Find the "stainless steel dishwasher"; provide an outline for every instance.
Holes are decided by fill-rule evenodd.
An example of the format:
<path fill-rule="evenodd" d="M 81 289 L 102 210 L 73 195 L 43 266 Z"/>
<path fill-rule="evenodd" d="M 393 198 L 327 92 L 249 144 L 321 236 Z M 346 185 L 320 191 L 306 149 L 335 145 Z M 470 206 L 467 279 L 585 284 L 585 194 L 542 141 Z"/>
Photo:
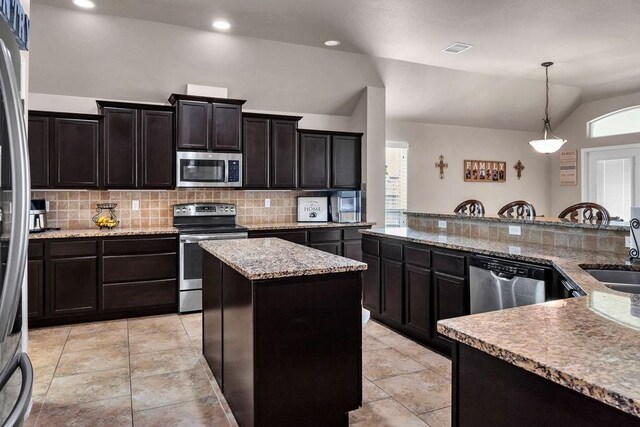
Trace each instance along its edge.
<path fill-rule="evenodd" d="M 547 294 L 547 269 L 541 267 L 505 260 L 479 256 L 469 258 L 470 307 L 471 314 L 479 313 L 545 302 Z"/>

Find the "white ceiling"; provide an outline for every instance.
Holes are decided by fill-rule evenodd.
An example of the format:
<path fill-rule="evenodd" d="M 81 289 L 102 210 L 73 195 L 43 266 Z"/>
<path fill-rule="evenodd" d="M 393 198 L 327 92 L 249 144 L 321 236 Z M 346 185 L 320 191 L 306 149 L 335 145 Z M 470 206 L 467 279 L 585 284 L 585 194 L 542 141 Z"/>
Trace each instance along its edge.
<path fill-rule="evenodd" d="M 544 74 L 539 64 L 549 59 L 557 63 L 550 71 L 552 82 L 570 92 L 570 99 L 564 100 L 560 89 L 554 89 L 553 98 L 560 105 L 557 110 L 561 119 L 576 104 L 578 96 L 588 100 L 640 89 L 640 1 L 629 0 L 512 0 L 215 0 L 95 0 L 97 7 L 90 13 L 96 13 L 166 23 L 210 31 L 213 18 L 227 18 L 232 24 L 231 34 L 281 41 L 324 48 L 323 41 L 337 38 L 343 44 L 332 49 L 480 74 L 473 80 L 485 82 L 481 88 L 487 96 L 506 96 L 505 88 L 492 89 L 488 83 L 499 81 L 488 76 L 507 77 L 506 86 L 517 93 L 520 88 L 543 80 Z M 395 66 L 381 67 L 380 73 L 388 92 L 388 110 L 391 116 L 405 117 L 401 105 L 393 102 L 394 97 L 412 94 L 408 85 L 393 93 L 393 84 L 401 86 L 402 76 L 385 74 L 384 70 Z M 475 47 L 459 55 L 448 54 L 440 51 L 454 42 L 472 43 Z M 40 4 L 77 10 L 70 0 L 33 0 Z M 455 90 L 458 81 L 467 81 L 463 76 L 452 74 L 445 85 Z M 442 70 L 430 67 L 415 75 L 425 74 L 442 79 Z M 428 113 L 416 111 L 422 118 Z M 535 90 L 542 91 L 542 87 L 535 84 Z M 520 125 L 510 128 L 524 128 Z"/>

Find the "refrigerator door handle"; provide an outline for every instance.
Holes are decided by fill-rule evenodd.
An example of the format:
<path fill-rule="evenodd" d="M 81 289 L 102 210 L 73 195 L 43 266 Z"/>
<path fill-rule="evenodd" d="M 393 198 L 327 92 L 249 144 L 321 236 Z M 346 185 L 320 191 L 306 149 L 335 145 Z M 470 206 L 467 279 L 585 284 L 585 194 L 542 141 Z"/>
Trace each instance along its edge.
<path fill-rule="evenodd" d="M 21 385 L 21 389 L 15 405 L 2 426 L 18 426 L 22 425 L 25 416 L 31 402 L 33 382 L 34 375 L 32 365 L 28 356 L 26 353 L 20 353 L 12 360 L 10 368 L 5 370 L 6 374 L 0 378 L 0 389 L 4 387 L 19 366 L 22 376 Z"/>
<path fill-rule="evenodd" d="M 23 277 L 27 259 L 29 202 L 30 196 L 30 186 L 29 165 L 27 149 L 27 138 L 22 105 L 17 84 L 17 79 L 10 54 L 4 43 L 0 39 L 0 89 L 4 103 L 11 164 L 12 191 L 10 243 L 3 285 L 0 297 L 0 344 L 10 334 L 15 320 L 17 307 L 21 297 Z M 8 153 L 0 153 L 1 156 Z"/>

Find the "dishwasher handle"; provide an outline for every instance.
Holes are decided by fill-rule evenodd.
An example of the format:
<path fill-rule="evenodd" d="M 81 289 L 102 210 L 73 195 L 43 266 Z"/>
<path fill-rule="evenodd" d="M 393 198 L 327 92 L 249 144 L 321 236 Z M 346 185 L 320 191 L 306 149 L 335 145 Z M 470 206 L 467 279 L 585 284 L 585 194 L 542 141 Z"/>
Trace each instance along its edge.
<path fill-rule="evenodd" d="M 508 273 L 502 272 L 498 272 L 491 270 L 489 270 L 489 271 L 493 278 L 494 278 L 501 281 L 512 281 L 516 276 L 516 275 Z"/>

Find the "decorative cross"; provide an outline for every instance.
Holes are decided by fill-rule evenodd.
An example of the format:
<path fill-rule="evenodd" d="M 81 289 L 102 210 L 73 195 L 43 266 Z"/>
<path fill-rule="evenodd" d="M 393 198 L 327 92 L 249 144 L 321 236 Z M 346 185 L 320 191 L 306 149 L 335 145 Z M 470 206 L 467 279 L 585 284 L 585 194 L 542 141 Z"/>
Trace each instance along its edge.
<path fill-rule="evenodd" d="M 440 155 L 438 163 L 435 163 L 435 167 L 440 169 L 440 179 L 444 179 L 444 169 L 448 168 L 448 163 L 445 163 L 444 160 L 444 156 L 442 155 Z"/>
<path fill-rule="evenodd" d="M 522 174 L 522 172 L 525 168 L 525 167 L 519 159 L 516 164 L 515 163 L 514 168 L 517 172 L 517 178 L 520 179 Z"/>

